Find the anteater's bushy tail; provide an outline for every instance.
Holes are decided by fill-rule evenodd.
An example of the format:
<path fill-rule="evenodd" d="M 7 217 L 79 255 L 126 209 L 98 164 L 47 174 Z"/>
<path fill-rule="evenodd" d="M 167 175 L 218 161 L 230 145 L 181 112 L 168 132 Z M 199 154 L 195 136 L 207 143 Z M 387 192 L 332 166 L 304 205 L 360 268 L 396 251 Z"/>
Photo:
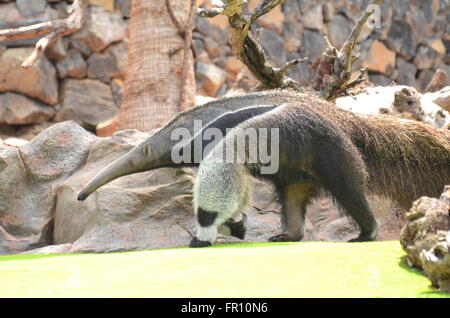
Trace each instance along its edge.
<path fill-rule="evenodd" d="M 368 190 L 375 194 L 396 200 L 402 207 L 409 209 L 413 201 L 423 196 L 439 197 L 445 185 L 450 184 L 450 131 L 439 130 L 418 122 L 397 119 L 389 116 L 369 116 L 365 118 L 366 125 L 354 125 L 352 135 L 355 143 L 362 153 L 368 169 L 369 175 Z"/>

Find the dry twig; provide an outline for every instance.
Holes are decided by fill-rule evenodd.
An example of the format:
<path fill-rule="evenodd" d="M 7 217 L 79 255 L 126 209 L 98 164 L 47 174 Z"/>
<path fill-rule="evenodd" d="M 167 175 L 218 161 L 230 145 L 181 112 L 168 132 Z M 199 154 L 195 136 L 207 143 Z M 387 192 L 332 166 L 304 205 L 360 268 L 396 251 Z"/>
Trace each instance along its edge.
<path fill-rule="evenodd" d="M 368 8 L 358 20 L 351 32 L 343 47 L 339 50 L 332 46 L 326 38 L 327 46 L 326 51 L 316 58 L 311 67 L 313 70 L 312 86 L 314 90 L 319 91 L 324 98 L 333 102 L 338 96 L 349 95 L 348 90 L 365 81 L 364 76 L 367 71 L 367 68 L 361 70 L 359 75 L 355 80 L 350 81 L 352 65 L 358 57 L 353 51 L 360 36 L 362 29 L 371 15 L 374 13 L 374 6 L 379 5 L 382 0 L 372 0 Z"/>
<path fill-rule="evenodd" d="M 74 0 L 73 4 L 68 9 L 69 16 L 65 19 L 60 19 L 12 29 L 6 29 L 0 30 L 0 42 L 12 41 L 16 40 L 33 38 L 39 36 L 46 35 L 36 43 L 35 48 L 31 55 L 23 62 L 22 67 L 26 68 L 32 66 L 42 55 L 45 51 L 45 49 L 61 37 L 71 34 L 81 29 L 85 22 L 86 18 L 87 6 L 88 0 Z"/>

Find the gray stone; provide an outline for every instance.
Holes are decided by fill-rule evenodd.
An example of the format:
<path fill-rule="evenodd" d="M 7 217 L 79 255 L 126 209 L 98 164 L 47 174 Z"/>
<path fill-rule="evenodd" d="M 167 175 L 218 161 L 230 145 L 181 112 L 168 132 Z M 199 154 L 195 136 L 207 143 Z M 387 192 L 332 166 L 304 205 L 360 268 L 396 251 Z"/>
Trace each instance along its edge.
<path fill-rule="evenodd" d="M 109 119 L 113 117 L 119 112 L 113 98 L 110 86 L 96 80 L 86 79 L 80 80 L 68 79 L 62 84 L 61 93 L 61 108 L 56 117 L 57 121 L 73 120 L 88 129 L 94 130 L 96 125 L 101 122 Z"/>
<path fill-rule="evenodd" d="M 419 46 L 416 56 L 413 61 L 413 62 L 417 68 L 417 69 L 422 70 L 432 68 L 436 61 L 437 55 L 436 51 L 427 46 Z"/>
<path fill-rule="evenodd" d="M 66 55 L 61 61 L 57 63 L 56 67 L 57 67 L 59 78 L 74 78 L 81 79 L 86 77 L 87 71 L 87 64 L 78 50 L 74 49 L 70 49 Z"/>
<path fill-rule="evenodd" d="M 350 34 L 353 27 L 353 23 L 347 19 L 347 18 L 340 14 L 339 14 L 334 17 L 332 21 L 328 23 L 328 37 L 332 45 L 339 49 L 341 48 Z"/>
<path fill-rule="evenodd" d="M 46 0 L 16 0 L 16 5 L 20 11 L 24 16 L 34 16 L 44 12 L 47 4 Z"/>
<path fill-rule="evenodd" d="M 389 32 L 388 33 L 388 37 L 386 41 L 388 47 L 407 59 L 411 59 L 415 56 L 416 52 L 416 48 L 417 42 L 414 33 L 412 29 L 408 23 L 402 19 L 395 17 L 393 21 Z"/>
<path fill-rule="evenodd" d="M 45 54 L 47 58 L 51 60 L 56 62 L 60 61 L 65 57 L 67 53 L 68 43 L 65 38 L 59 38 L 56 42 L 51 45 L 45 50 Z"/>
<path fill-rule="evenodd" d="M 196 75 L 201 82 L 201 86 L 209 96 L 215 96 L 220 88 L 225 82 L 226 78 L 226 73 L 220 68 L 211 63 L 204 63 L 197 60 L 196 67 Z"/>
<path fill-rule="evenodd" d="M 53 66 L 43 55 L 34 65 L 27 69 L 21 67 L 22 62 L 32 53 L 33 48 L 13 48 L 7 50 L 0 58 L 0 92 L 9 92 L 7 91 L 17 92 L 38 99 L 46 104 L 55 105 L 58 101 L 58 86 L 56 78 L 56 72 Z"/>
<path fill-rule="evenodd" d="M 402 85 L 414 86 L 416 83 L 416 78 L 415 76 L 417 72 L 417 68 L 413 64 L 408 62 L 402 58 L 401 57 L 397 57 L 396 63 L 398 70 L 397 84 Z"/>
<path fill-rule="evenodd" d="M 388 86 L 392 83 L 392 79 L 384 75 L 376 73 L 370 73 L 369 71 L 369 81 L 377 86 Z"/>
<path fill-rule="evenodd" d="M 287 73 L 288 76 L 296 81 L 301 85 L 305 87 L 309 85 L 311 77 L 311 72 L 309 64 L 310 61 L 305 61 L 307 62 L 300 63 L 290 68 Z M 297 59 L 301 57 L 300 54 L 293 53 L 288 55 L 288 60 L 290 60 Z"/>
<path fill-rule="evenodd" d="M 71 39 L 82 47 L 86 48 L 93 52 L 99 52 L 111 44 L 123 40 L 127 35 L 127 25 L 120 16 L 112 13 L 102 7 L 94 6 L 89 7 L 89 14 L 86 23 L 81 30 L 71 35 Z"/>
<path fill-rule="evenodd" d="M 435 12 L 434 8 L 436 0 L 422 0 L 421 2 L 420 0 L 421 10 L 423 11 L 426 21 L 430 24 L 432 24 L 435 16 Z"/>
<path fill-rule="evenodd" d="M 428 85 L 432 79 L 435 73 L 435 71 L 430 69 L 426 69 L 428 70 L 423 70 L 418 73 L 417 80 L 417 84 L 414 86 L 417 87 L 421 92 L 425 92 L 425 90 Z"/>
<path fill-rule="evenodd" d="M 111 78 L 118 74 L 117 62 L 115 57 L 112 53 L 108 52 L 102 53 L 95 53 L 89 57 L 87 61 L 88 65 L 87 74 L 89 78 L 101 80 L 102 82 L 109 83 L 111 80 Z"/>
<path fill-rule="evenodd" d="M 322 5 L 318 4 L 306 12 L 300 19 L 305 28 L 316 30 L 322 30 L 324 26 L 323 19 L 323 13 Z"/>
<path fill-rule="evenodd" d="M 120 13 L 125 17 L 128 18 L 130 18 L 131 14 L 131 0 L 115 0 L 115 7 L 119 9 Z"/>
<path fill-rule="evenodd" d="M 125 40 L 111 45 L 107 50 L 113 55 L 116 61 L 116 73 L 112 75 L 114 76 L 124 80 L 125 79 L 125 75 L 128 62 L 128 40 L 125 39 Z"/>
<path fill-rule="evenodd" d="M 303 44 L 300 52 L 303 57 L 309 57 L 311 61 L 320 55 L 326 48 L 326 43 L 323 34 L 315 31 L 305 29 L 303 32 L 302 41 Z"/>
<path fill-rule="evenodd" d="M 5 94 L 0 94 L 0 124 L 17 125 L 40 124 L 52 118 L 55 114 L 55 109 L 39 102 L 18 94 L 12 93 L 7 93 Z"/>
<path fill-rule="evenodd" d="M 266 53 L 270 60 L 272 60 L 275 64 L 275 66 L 279 67 L 283 65 L 286 61 L 286 56 L 284 48 L 284 40 L 278 33 L 274 31 L 269 29 L 265 29 L 262 33 L 261 38 L 261 43 Z"/>
<path fill-rule="evenodd" d="M 6 3 L 8 4 L 1 5 L 0 8 L 0 28 L 5 28 L 13 26 L 24 18 L 19 11 L 16 6 L 15 3 Z"/>
<path fill-rule="evenodd" d="M 419 9 L 414 9 L 416 10 L 410 10 L 406 13 L 406 17 L 405 20 L 410 26 L 414 31 L 414 35 L 416 42 L 417 43 L 418 43 L 422 42 L 427 32 L 431 27 L 432 24 L 430 22 L 425 16 L 423 11 Z"/>
<path fill-rule="evenodd" d="M 283 32 L 283 37 L 285 40 L 284 46 L 284 50 L 288 53 L 295 53 L 299 51 L 302 43 L 302 33 L 304 29 L 302 25 L 299 23 L 292 23 L 288 24 L 285 24 L 285 26 Z"/>

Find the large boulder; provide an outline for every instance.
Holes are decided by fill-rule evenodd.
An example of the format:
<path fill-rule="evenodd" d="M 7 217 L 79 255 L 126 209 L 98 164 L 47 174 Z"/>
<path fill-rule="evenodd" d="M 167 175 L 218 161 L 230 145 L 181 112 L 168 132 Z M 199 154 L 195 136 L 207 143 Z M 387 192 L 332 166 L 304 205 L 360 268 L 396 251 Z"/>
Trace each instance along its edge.
<path fill-rule="evenodd" d="M 56 197 L 55 189 L 57 184 L 76 170 L 81 163 L 86 160 L 88 149 L 96 137 L 87 132 L 73 122 L 68 122 L 55 125 L 41 133 L 32 141 L 18 148 L 0 146 L 0 254 L 15 253 L 46 245 L 52 241 L 53 231 L 54 210 Z"/>

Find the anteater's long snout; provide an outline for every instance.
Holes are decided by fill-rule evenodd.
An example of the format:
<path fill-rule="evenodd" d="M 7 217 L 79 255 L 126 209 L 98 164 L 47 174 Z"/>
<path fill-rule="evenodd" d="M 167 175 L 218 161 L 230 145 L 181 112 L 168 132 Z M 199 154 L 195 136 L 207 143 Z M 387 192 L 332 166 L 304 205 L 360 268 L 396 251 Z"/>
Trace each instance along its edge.
<path fill-rule="evenodd" d="M 77 198 L 79 201 L 83 201 L 99 188 L 104 185 L 120 177 L 131 174 L 143 171 L 145 170 L 146 162 L 146 158 L 141 150 L 135 148 L 123 156 L 119 158 L 106 167 L 97 174 L 79 193 Z"/>

